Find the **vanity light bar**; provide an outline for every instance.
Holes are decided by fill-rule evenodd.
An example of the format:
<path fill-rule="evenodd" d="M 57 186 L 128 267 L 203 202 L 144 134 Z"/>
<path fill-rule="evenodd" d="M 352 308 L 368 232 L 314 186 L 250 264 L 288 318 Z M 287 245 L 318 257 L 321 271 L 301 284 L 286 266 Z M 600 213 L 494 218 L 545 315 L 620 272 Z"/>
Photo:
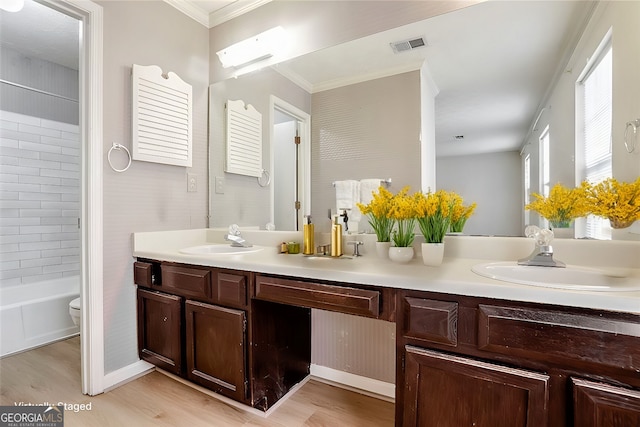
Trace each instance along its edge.
<path fill-rule="evenodd" d="M 285 40 L 286 34 L 285 30 L 279 26 L 232 45 L 220 51 L 216 52 L 224 68 L 234 67 L 238 67 L 273 56 L 278 50 Z"/>

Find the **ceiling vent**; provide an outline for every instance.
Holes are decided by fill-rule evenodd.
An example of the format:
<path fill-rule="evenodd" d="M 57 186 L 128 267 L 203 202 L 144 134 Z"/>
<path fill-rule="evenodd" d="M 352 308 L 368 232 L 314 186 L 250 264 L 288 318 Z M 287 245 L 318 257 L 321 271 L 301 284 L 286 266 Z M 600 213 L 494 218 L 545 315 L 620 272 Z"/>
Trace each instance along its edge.
<path fill-rule="evenodd" d="M 418 37 L 396 42 L 389 43 L 394 53 L 399 53 L 408 51 L 427 46 L 426 40 L 422 37 Z"/>

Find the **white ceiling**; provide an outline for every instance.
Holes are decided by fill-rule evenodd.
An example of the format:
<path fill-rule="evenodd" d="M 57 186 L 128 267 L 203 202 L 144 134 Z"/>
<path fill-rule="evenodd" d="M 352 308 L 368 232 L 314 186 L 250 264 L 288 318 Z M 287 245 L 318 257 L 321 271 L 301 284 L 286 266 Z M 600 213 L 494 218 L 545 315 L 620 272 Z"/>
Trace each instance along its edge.
<path fill-rule="evenodd" d="M 23 9 L 18 12 L 8 12 L 0 9 L 0 44 L 29 56 L 38 58 L 52 62 L 77 70 L 78 66 L 79 42 L 79 21 L 66 15 L 32 0 L 26 0 Z"/>
<path fill-rule="evenodd" d="M 436 136 L 438 156 L 518 150 L 526 137 L 551 84 L 565 62 L 578 34 L 592 10 L 593 1 L 490 1 L 314 53 L 277 65 L 276 69 L 312 92 L 416 69 L 425 61 L 440 92 L 436 99 Z M 78 21 L 32 1 L 27 0 L 24 9 L 19 13 L 0 12 L 0 43 L 32 55 L 73 68 L 78 68 Z M 260 6 L 271 0 L 163 0 L 195 19 L 209 21 L 204 25 L 211 26 Z M 388 43 L 417 36 L 425 36 L 428 47 L 394 55 Z M 456 135 L 464 135 L 463 141 L 455 139 Z"/>

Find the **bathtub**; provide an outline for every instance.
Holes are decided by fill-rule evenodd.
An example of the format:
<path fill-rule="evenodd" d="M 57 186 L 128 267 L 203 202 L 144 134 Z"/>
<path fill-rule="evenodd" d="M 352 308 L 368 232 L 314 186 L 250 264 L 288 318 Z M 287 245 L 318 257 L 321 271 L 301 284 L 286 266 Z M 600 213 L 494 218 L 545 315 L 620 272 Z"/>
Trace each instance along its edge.
<path fill-rule="evenodd" d="M 79 327 L 75 326 L 69 314 L 68 303 L 79 296 L 80 290 L 80 276 L 63 278 L 0 289 L 0 357 L 43 345 L 58 340 L 79 334 Z"/>

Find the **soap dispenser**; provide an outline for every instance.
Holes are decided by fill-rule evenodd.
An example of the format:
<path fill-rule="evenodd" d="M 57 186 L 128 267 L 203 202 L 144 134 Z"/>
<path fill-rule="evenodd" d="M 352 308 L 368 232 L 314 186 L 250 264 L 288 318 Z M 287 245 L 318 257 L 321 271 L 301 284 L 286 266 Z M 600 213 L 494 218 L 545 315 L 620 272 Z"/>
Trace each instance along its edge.
<path fill-rule="evenodd" d="M 306 220 L 306 224 L 303 224 L 303 255 L 314 255 L 314 224 L 311 223 L 311 215 L 305 215 Z"/>
<path fill-rule="evenodd" d="M 339 215 L 335 215 L 334 218 L 331 231 L 331 257 L 339 257 L 343 255 L 342 242 L 342 226 L 339 222 Z"/>

